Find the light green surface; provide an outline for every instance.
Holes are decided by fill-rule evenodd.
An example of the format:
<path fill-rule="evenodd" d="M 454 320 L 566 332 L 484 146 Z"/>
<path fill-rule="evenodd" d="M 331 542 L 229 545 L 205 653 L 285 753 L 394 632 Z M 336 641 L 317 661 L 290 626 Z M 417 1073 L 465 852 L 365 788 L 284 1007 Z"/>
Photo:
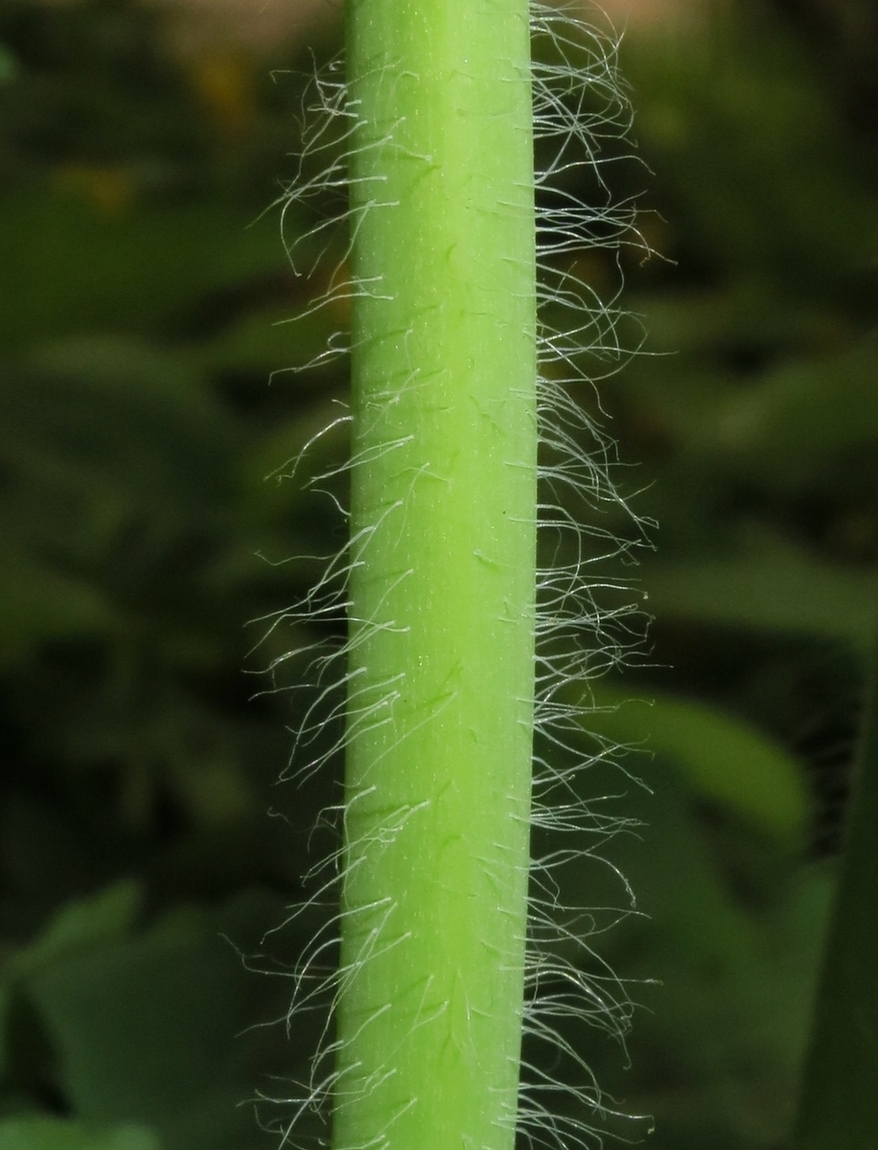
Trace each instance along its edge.
<path fill-rule="evenodd" d="M 340 1050 L 333 1139 L 336 1150 L 365 1146 L 487 1148 L 513 1146 L 522 1001 L 532 729 L 536 458 L 535 273 L 528 11 L 520 0 L 420 3 L 359 0 L 347 12 L 350 103 L 360 120 L 351 175 L 355 276 L 362 286 L 353 315 L 354 417 L 352 499 L 351 645 L 346 796 L 347 847 L 342 930 L 342 991 L 338 1013 Z"/>

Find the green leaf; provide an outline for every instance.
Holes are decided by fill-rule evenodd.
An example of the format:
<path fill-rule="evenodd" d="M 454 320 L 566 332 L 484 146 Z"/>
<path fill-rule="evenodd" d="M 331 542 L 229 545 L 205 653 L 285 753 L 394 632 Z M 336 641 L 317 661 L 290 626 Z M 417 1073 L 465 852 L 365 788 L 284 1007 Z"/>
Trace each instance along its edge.
<path fill-rule="evenodd" d="M 0 970 L 0 1079 L 15 1075 L 17 1059 L 21 1058 L 20 1037 L 16 1037 L 16 1006 L 20 1004 L 21 991 L 42 972 L 66 965 L 78 956 L 122 938 L 129 934 L 141 910 L 142 894 L 139 884 L 131 880 L 123 880 L 91 897 L 65 904 L 31 944 L 11 954 Z M 34 1038 L 35 1027 L 27 1026 L 28 1038 Z M 6 1146 L 0 1140 L 0 1150 Z"/>
<path fill-rule="evenodd" d="M 765 538 L 741 556 L 722 560 L 651 562 L 642 580 L 649 588 L 649 607 L 664 618 L 689 618 L 713 625 L 847 642 L 861 649 L 875 629 L 878 577 L 872 570 L 855 570 L 823 562 L 779 540 Z"/>
<path fill-rule="evenodd" d="M 0 43 L 0 84 L 4 84 L 9 83 L 15 79 L 18 72 L 18 64 L 13 54 L 5 44 Z"/>
<path fill-rule="evenodd" d="M 97 588 L 83 580 L 58 571 L 21 547 L 6 533 L 3 562 L 0 566 L 0 601 L 4 605 L 0 615 L 0 667 L 10 667 L 17 661 L 31 654 L 47 640 L 67 639 L 74 636 L 119 633 L 123 630 L 123 621 Z"/>
<path fill-rule="evenodd" d="M 650 691 L 650 703 L 634 700 L 620 688 L 605 684 L 597 684 L 593 692 L 596 705 L 603 709 L 588 718 L 589 729 L 626 745 L 635 744 L 672 762 L 693 792 L 734 813 L 748 825 L 789 848 L 796 849 L 803 846 L 811 814 L 808 795 L 799 763 L 772 739 L 747 722 L 706 704 Z"/>
<path fill-rule="evenodd" d="M 12 1006 L 12 993 L 5 977 L 0 983 L 0 1081 L 6 1079 L 9 1073 L 11 1060 L 8 1035 L 9 1022 Z"/>
<path fill-rule="evenodd" d="M 233 431 L 223 411 L 198 376 L 179 357 L 130 338 L 95 337 L 52 343 L 8 370 L 0 398 L 0 424 L 3 430 L 2 460 L 28 495 L 41 501 L 58 535 L 62 515 L 77 513 L 94 534 L 107 533 L 119 520 L 148 511 L 151 516 L 189 523 L 213 512 L 228 493 Z"/>
<path fill-rule="evenodd" d="M 792 858 L 766 852 L 762 833 L 738 821 L 733 828 L 705 815 L 702 797 L 675 768 L 676 763 L 659 752 L 648 765 L 634 757 L 632 769 L 653 785 L 653 795 L 633 785 L 618 806 L 627 817 L 641 821 L 642 831 L 617 835 L 603 852 L 611 862 L 603 889 L 582 864 L 581 877 L 598 905 L 610 905 L 612 872 L 618 867 L 637 896 L 637 911 L 600 940 L 600 954 L 614 970 L 624 969 L 632 999 L 642 1007 L 628 1042 L 632 1067 L 617 1076 L 601 1067 L 602 1085 L 632 1108 L 654 1113 L 660 1149 L 775 1146 L 789 1127 L 791 1101 L 805 1039 L 805 1010 L 812 994 L 830 885 L 823 869 L 799 870 Z"/>
<path fill-rule="evenodd" d="M 837 356 L 792 362 L 763 377 L 759 384 L 739 392 L 720 412 L 716 430 L 719 443 L 748 478 L 787 492 L 808 483 L 825 483 L 831 474 L 836 483 L 845 482 L 849 487 L 869 480 L 874 490 L 876 469 L 868 463 L 874 459 L 878 437 L 878 389 L 874 386 L 878 367 L 878 343 L 870 339 Z"/>
<path fill-rule="evenodd" d="M 142 203 L 135 212 L 109 213 L 70 192 L 29 187 L 0 201 L 4 224 L 0 245 L 0 295 L 5 305 L 0 314 L 0 346 L 23 349 L 49 339 L 89 332 L 127 332 L 144 336 L 165 333 L 189 322 L 197 326 L 199 307 L 205 297 L 255 276 L 285 272 L 285 256 L 277 235 L 277 220 L 266 218 L 250 229 L 248 214 L 214 201 L 157 207 Z"/>
<path fill-rule="evenodd" d="M 878 666 L 873 672 L 865 729 L 851 805 L 837 894 L 828 936 L 821 979 L 815 1005 L 810 1051 L 807 1061 L 795 1140 L 796 1150 L 824 1150 L 829 1146 L 845 1150 L 874 1150 L 876 1142 L 875 1085 L 878 1080 L 878 862 L 875 839 L 878 822 Z"/>
<path fill-rule="evenodd" d="M 0 1147 L 4 1150 L 161 1150 L 161 1145 L 155 1133 L 145 1127 L 126 1124 L 108 1126 L 44 1117 L 29 1117 L 0 1120 Z"/>
<path fill-rule="evenodd" d="M 280 909 L 274 902 L 268 915 L 264 899 L 244 895 L 219 912 L 205 913 L 181 907 L 144 935 L 111 940 L 73 953 L 49 967 L 42 967 L 27 979 L 23 989 L 36 1008 L 56 1051 L 62 1075 L 59 1088 L 77 1116 L 92 1122 L 137 1122 L 159 1131 L 166 1150 L 246 1150 L 262 1141 L 251 1108 L 238 1105 L 253 1094 L 260 1075 L 253 1061 L 266 1049 L 263 1033 L 245 1036 L 241 1032 L 256 1022 L 278 1016 L 277 992 L 286 1000 L 288 988 L 250 975 L 227 938 L 237 941 L 279 918 Z"/>
<path fill-rule="evenodd" d="M 30 976 L 41 970 L 66 962 L 75 954 L 128 936 L 141 910 L 142 892 L 139 884 L 131 880 L 122 880 L 91 897 L 65 905 L 36 940 L 15 955 L 6 969 L 17 977 Z"/>

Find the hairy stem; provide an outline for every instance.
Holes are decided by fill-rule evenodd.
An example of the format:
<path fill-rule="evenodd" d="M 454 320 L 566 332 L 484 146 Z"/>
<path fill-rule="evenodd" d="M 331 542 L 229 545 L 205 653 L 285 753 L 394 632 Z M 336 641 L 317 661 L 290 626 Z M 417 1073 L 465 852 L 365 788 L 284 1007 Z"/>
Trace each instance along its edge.
<path fill-rule="evenodd" d="M 535 242 L 528 10 L 524 0 L 352 0 L 347 13 L 348 107 L 357 122 L 350 176 L 354 242 L 352 539 L 344 864 L 334 1126 L 334 1150 L 383 1145 L 428 1150 L 507 1148 L 513 1144 L 522 1017 L 533 717 L 537 421 L 536 417 Z"/>

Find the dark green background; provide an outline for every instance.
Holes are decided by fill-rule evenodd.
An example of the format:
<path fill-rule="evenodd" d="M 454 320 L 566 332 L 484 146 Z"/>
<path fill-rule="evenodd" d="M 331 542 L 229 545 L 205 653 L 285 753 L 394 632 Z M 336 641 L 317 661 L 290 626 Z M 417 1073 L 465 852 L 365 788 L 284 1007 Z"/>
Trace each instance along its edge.
<path fill-rule="evenodd" d="M 333 837 L 310 829 L 334 782 L 282 783 L 296 724 L 309 700 L 304 658 L 283 656 L 322 635 L 295 620 L 268 623 L 304 593 L 318 565 L 289 557 L 330 554 L 344 537 L 331 505 L 299 482 L 345 456 L 341 432 L 320 441 L 297 481 L 283 481 L 288 459 L 339 410 L 345 366 L 294 373 L 346 319 L 338 313 L 288 325 L 313 287 L 291 273 L 273 200 L 296 173 L 306 45 L 282 41 L 261 52 L 227 40 L 174 49 L 162 10 L 114 0 L 53 5 L 5 0 L 0 27 L 0 1146 L 20 1150 L 235 1150 L 272 1146 L 290 1108 L 252 1101 L 291 1093 L 281 1079 L 302 1077 L 314 1034 L 300 1021 L 285 1035 L 290 966 L 314 923 L 306 917 L 265 938 L 302 894 L 302 875 Z M 878 25 L 868 3 L 777 2 L 717 6 L 693 27 L 631 27 L 621 57 L 634 91 L 637 162 L 612 166 L 618 196 L 639 195 L 642 231 L 664 258 L 623 254 L 628 304 L 648 334 L 640 352 L 602 385 L 605 425 L 620 443 L 618 481 L 639 515 L 660 522 L 637 570 L 607 570 L 645 588 L 654 623 L 626 675 L 598 688 L 599 701 L 645 698 L 599 720 L 599 733 L 652 748 L 625 761 L 653 794 L 619 774 L 593 782 L 642 827 L 602 848 L 629 879 L 643 912 L 594 942 L 636 1001 L 629 1057 L 598 1030 L 585 1054 L 622 1109 L 655 1115 L 654 1150 L 749 1150 L 786 1147 L 844 815 L 878 600 L 878 89 Z M 565 878 L 572 901 L 623 900 L 603 869 L 585 861 Z M 613 286 L 613 259 L 581 252 L 577 270 L 599 289 Z M 305 207 L 288 212 L 288 241 L 315 221 Z M 336 47 L 335 30 L 308 36 L 320 60 Z M 629 530 L 623 515 L 607 512 L 600 526 Z M 317 289 L 334 264 L 330 252 L 315 268 Z M 608 1124 L 636 1138 L 645 1128 Z"/>

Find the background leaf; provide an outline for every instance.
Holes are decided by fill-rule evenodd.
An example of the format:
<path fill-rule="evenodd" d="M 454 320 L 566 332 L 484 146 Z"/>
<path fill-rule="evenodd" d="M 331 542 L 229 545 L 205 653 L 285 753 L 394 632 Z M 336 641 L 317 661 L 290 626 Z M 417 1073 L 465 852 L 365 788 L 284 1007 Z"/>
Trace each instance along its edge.
<path fill-rule="evenodd" d="M 159 1141 L 149 1130 L 128 1124 L 105 1127 L 90 1124 L 43 1118 L 0 1120 L 0 1142 L 6 1150 L 162 1150 Z"/>

